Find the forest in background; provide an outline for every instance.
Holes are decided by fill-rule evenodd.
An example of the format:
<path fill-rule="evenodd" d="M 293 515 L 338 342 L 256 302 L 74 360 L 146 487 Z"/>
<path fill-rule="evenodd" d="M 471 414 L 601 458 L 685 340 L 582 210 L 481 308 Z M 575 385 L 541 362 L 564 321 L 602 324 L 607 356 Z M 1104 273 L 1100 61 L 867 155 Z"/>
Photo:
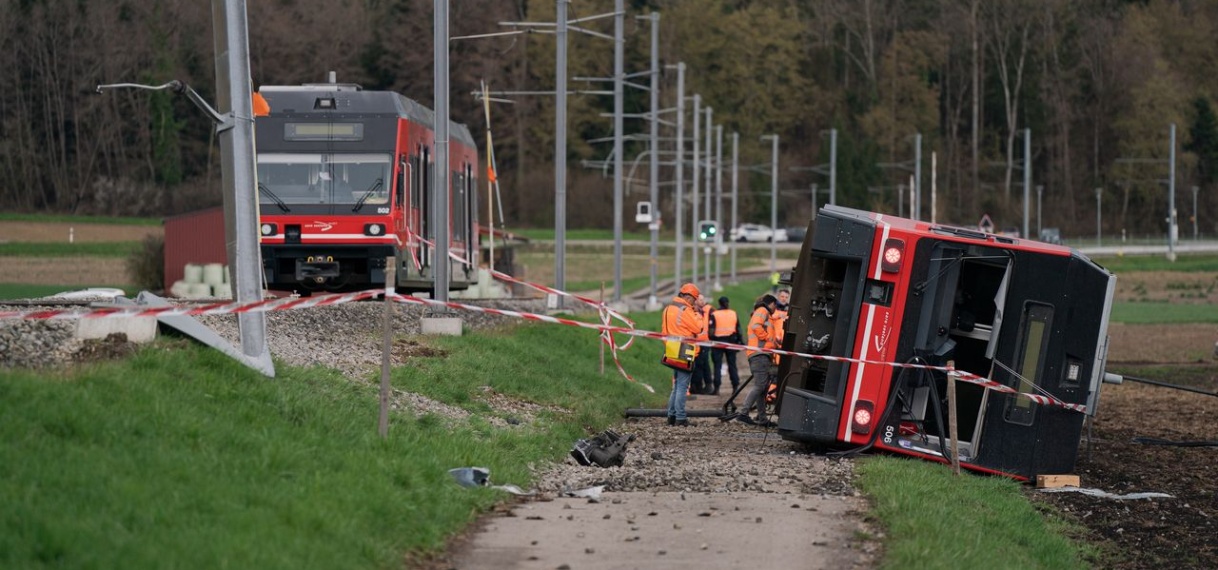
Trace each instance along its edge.
<path fill-rule="evenodd" d="M 660 12 L 661 107 L 675 109 L 676 71 L 667 67 L 684 61 L 686 95 L 699 94 L 725 132 L 724 160 L 730 159 L 730 132 L 740 133 L 741 220 L 768 223 L 770 207 L 770 144 L 761 135 L 779 134 L 780 225 L 803 225 L 812 211 L 811 185 L 818 184 L 823 205 L 828 179 L 806 169 L 829 162 L 829 129 L 838 129 L 838 204 L 897 213 L 897 186 L 908 181 L 914 153 L 914 134 L 922 134 L 923 217 L 929 217 L 931 154 L 936 154 L 937 219 L 967 225 L 987 213 L 1001 226 L 1021 225 L 1025 128 L 1031 130 L 1032 185 L 1043 187 L 1043 225 L 1061 227 L 1065 236 L 1094 234 L 1098 189 L 1102 190 L 1103 232 L 1165 233 L 1170 124 L 1177 127 L 1176 197 L 1182 237 L 1190 226 L 1192 187 L 1197 187 L 1200 232 L 1218 233 L 1218 120 L 1215 116 L 1218 0 L 626 0 L 626 74 L 643 73 L 650 65 L 650 22 L 635 17 Z M 4 0 L 0 15 L 0 79 L 10 90 L 0 101 L 0 210 L 16 212 L 164 216 L 220 204 L 219 156 L 212 125 L 186 98 L 162 91 L 124 90 L 96 94 L 96 84 L 127 82 L 158 84 L 178 78 L 214 101 L 214 54 L 210 3 L 197 0 Z M 253 85 L 320 83 L 328 70 L 367 89 L 392 89 L 431 107 L 433 96 L 433 0 L 247 0 Z M 492 121 L 507 226 L 553 226 L 554 97 L 521 95 L 513 104 L 493 104 Z M 533 34 L 453 41 L 451 47 L 452 118 L 480 134 L 486 129 L 481 104 L 472 95 L 485 80 L 493 91 L 554 90 L 555 36 Z M 600 169 L 580 165 L 606 159 L 612 145 L 593 141 L 612 136 L 612 96 L 573 94 L 568 105 L 568 226 L 610 227 L 613 181 Z M 506 31 L 500 22 L 553 22 L 555 0 L 461 0 L 451 3 L 451 37 Z M 612 77 L 612 41 L 572 31 L 569 40 L 570 90 L 610 89 L 609 84 L 574 79 Z M 613 0 L 571 0 L 570 19 L 610 13 Z M 648 196 L 645 159 L 627 187 L 626 208 Z M 626 114 L 648 113 L 649 93 L 626 88 Z M 661 212 L 671 221 L 673 175 L 662 169 Z M 624 154 L 628 164 L 647 149 L 646 141 L 629 140 Z M 673 128 L 663 127 L 659 151 L 671 160 Z M 626 134 L 646 134 L 646 121 L 629 117 Z M 612 35 L 612 17 L 581 24 Z"/>

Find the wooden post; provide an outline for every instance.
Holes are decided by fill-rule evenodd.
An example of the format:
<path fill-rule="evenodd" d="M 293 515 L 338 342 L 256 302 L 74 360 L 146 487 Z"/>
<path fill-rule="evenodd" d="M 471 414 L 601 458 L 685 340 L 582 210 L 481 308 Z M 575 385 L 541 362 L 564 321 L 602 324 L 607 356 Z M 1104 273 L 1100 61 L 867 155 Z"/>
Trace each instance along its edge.
<path fill-rule="evenodd" d="M 960 467 L 957 422 L 958 417 L 957 408 L 956 382 L 953 374 L 954 370 L 954 361 L 948 361 L 947 366 L 950 370 L 946 377 L 949 409 L 949 434 L 951 442 L 951 463 L 953 472 L 956 476 L 960 474 Z"/>
<path fill-rule="evenodd" d="M 396 264 L 395 257 L 391 256 L 386 258 L 385 279 L 385 299 L 383 329 L 383 346 L 380 388 L 380 403 L 378 433 L 382 439 L 386 439 L 388 434 L 388 419 L 390 392 L 390 368 L 392 345 L 392 326 L 393 304 L 391 297 L 395 290 L 395 276 Z"/>
<path fill-rule="evenodd" d="M 603 377 L 605 374 L 605 343 L 602 337 L 600 344 L 600 373 Z M 605 285 L 604 281 L 601 281 L 600 288 L 600 295 L 599 300 L 602 304 L 604 303 Z"/>

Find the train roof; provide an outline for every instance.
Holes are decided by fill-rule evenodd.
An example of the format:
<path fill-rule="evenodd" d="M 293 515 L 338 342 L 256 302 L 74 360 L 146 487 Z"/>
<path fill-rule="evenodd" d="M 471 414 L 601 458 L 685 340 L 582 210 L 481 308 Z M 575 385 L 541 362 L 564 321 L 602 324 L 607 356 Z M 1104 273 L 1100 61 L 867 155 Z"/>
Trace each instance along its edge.
<path fill-rule="evenodd" d="M 435 131 L 435 115 L 433 110 L 398 93 L 387 91 L 365 91 L 357 84 L 329 83 L 316 83 L 296 86 L 284 86 L 266 85 L 260 87 L 259 92 L 271 107 L 271 117 L 289 117 L 314 118 L 321 116 L 340 118 L 375 117 L 404 117 Z M 453 140 L 472 146 L 476 145 L 468 128 L 463 124 L 450 120 L 450 135 Z M 318 99 L 333 99 L 334 109 L 318 110 Z"/>
<path fill-rule="evenodd" d="M 975 228 L 967 228 L 910 219 L 896 216 L 832 205 L 825 205 L 823 210 L 836 216 L 864 220 L 872 225 L 883 223 L 898 230 L 926 235 L 927 237 L 952 238 L 971 241 L 978 240 L 988 242 L 994 246 L 1030 250 L 1048 254 L 1068 256 L 1073 255 L 1084 257 L 1081 253 L 1067 246 L 1050 244 L 1034 240 L 1017 238 L 985 232 Z"/>

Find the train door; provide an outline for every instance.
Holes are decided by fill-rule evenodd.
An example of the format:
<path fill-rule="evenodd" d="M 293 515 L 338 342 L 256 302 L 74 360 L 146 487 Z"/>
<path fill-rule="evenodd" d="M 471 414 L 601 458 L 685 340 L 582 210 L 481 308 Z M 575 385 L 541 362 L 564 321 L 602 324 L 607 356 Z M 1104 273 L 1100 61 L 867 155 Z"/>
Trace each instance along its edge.
<path fill-rule="evenodd" d="M 429 191 L 431 162 L 430 149 L 421 144 L 414 159 L 413 173 L 414 179 L 411 189 L 411 216 L 413 231 L 415 235 L 412 241 L 415 245 L 414 254 L 420 276 L 426 273 L 426 268 L 430 266 L 430 247 L 423 241 L 428 239 L 432 227 L 428 222 L 429 201 L 428 197 Z"/>
<path fill-rule="evenodd" d="M 455 252 L 464 260 L 458 273 L 463 275 L 467 280 L 470 276 L 477 258 L 477 234 L 473 230 L 476 219 L 474 210 L 476 182 L 473 176 L 473 166 L 466 161 L 459 170 L 454 172 L 454 199 L 452 203 L 452 235 Z"/>
<path fill-rule="evenodd" d="M 993 376 L 994 361 L 1013 264 L 1007 250 L 929 239 L 929 247 L 919 253 L 928 259 L 927 279 L 912 286 L 915 291 L 922 291 L 924 301 L 915 326 L 914 350 L 924 361 L 941 366 L 951 361 L 957 369 L 985 377 Z M 924 374 L 900 387 L 901 408 L 899 433 L 915 450 L 936 453 L 945 442 L 942 419 L 949 415 L 945 404 L 946 379 L 942 374 Z M 982 427 L 990 397 L 989 391 L 975 384 L 957 383 L 957 411 L 961 455 L 964 460 L 976 457 L 982 444 Z"/>
<path fill-rule="evenodd" d="M 410 159 L 404 154 L 399 156 L 397 167 L 397 178 L 395 182 L 392 207 L 393 225 L 393 233 L 398 237 L 400 245 L 409 243 L 409 237 L 407 233 L 410 211 L 407 199 L 409 188 L 411 184 L 411 175 L 413 171 Z"/>

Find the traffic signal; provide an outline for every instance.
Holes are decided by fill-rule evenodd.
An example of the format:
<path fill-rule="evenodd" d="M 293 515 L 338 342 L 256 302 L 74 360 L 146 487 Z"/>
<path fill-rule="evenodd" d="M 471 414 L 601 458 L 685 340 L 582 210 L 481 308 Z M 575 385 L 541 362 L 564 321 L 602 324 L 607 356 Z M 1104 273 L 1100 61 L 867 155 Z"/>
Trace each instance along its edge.
<path fill-rule="evenodd" d="M 718 224 L 714 221 L 703 221 L 699 223 L 698 241 L 708 242 L 715 241 L 718 234 Z"/>

